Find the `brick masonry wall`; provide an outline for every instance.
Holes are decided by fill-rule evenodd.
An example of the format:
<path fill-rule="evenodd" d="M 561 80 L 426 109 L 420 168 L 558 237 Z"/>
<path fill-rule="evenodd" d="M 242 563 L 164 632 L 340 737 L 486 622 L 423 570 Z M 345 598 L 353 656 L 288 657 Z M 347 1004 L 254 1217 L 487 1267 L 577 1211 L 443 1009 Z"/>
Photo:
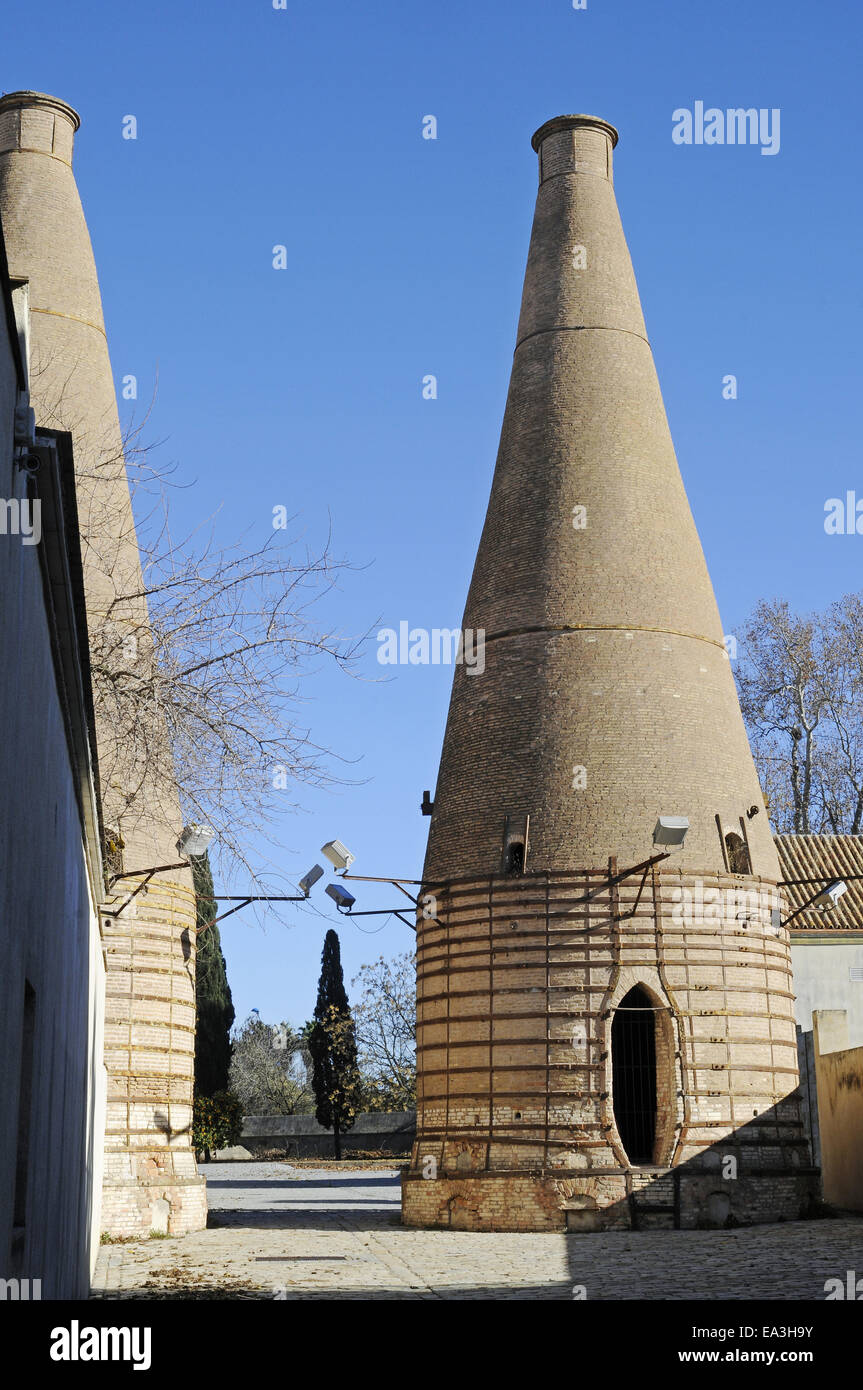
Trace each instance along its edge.
<path fill-rule="evenodd" d="M 642 1191 L 639 1202 L 633 1202 L 626 1182 L 609 1179 L 568 1181 L 542 1174 L 497 1174 L 476 1178 L 447 1178 L 430 1181 L 413 1172 L 402 1175 L 402 1217 L 406 1226 L 460 1230 L 508 1231 L 587 1232 L 600 1230 L 719 1229 L 736 1224 L 754 1224 L 796 1220 L 806 1211 L 813 1191 L 811 1178 L 801 1174 L 740 1179 L 731 1198 L 731 1184 L 718 1178 L 690 1180 L 682 1171 L 679 1180 L 680 1194 L 678 1219 L 665 1208 L 676 1184 L 653 1184 L 663 1209 Z M 746 1213 L 742 1221 L 733 1216 L 735 1208 Z"/>
<path fill-rule="evenodd" d="M 776 1180 L 776 1210 L 785 1210 L 809 1161 L 798 1114 L 796 1045 L 787 933 L 781 927 L 778 860 L 746 734 L 707 566 L 680 475 L 613 188 L 614 128 L 594 117 L 565 117 L 550 122 L 533 137 L 541 171 L 512 372 L 490 499 L 462 625 L 484 635 L 484 664 L 456 669 L 429 834 L 418 937 L 418 1134 L 405 1191 L 405 1220 L 547 1229 L 599 1221 L 628 1224 L 644 1196 L 615 1119 L 611 1024 L 627 991 L 640 985 L 654 1009 L 658 1123 L 647 1189 L 663 1194 L 650 1219 L 684 1221 L 681 1176 L 735 1167 L 728 1216 L 753 1220 L 769 1208 L 770 1184 Z M 644 881 L 614 874 L 650 857 L 653 826 L 661 814 L 688 817 L 684 847 Z M 521 876 L 506 877 L 505 840 L 528 826 Z M 702 1219 L 697 1200 L 686 1219 Z M 713 1200 L 710 1220 L 726 1205 Z"/>
<path fill-rule="evenodd" d="M 105 1043 L 105 1061 L 108 1077 L 105 1175 L 103 1189 L 102 1229 L 113 1234 L 148 1235 L 153 1229 L 179 1233 L 206 1225 L 205 1180 L 198 1176 L 191 1141 L 194 1064 L 195 997 L 194 980 L 196 947 L 194 898 L 191 890 L 159 879 L 117 917 L 103 916 L 107 965 Z M 115 885 L 113 904 L 119 908 L 135 883 L 127 879 Z"/>
<path fill-rule="evenodd" d="M 683 1173 L 690 1204 L 674 1218 L 682 1225 L 709 1220 L 702 1188 L 725 1190 L 734 1221 L 762 1220 L 800 1211 L 799 1195 L 811 1186 L 810 1159 L 801 1123 L 788 934 L 779 924 L 781 896 L 775 885 L 753 877 L 705 875 L 653 868 L 640 894 L 640 875 L 615 885 L 612 874 L 537 875 L 460 883 L 437 895 L 437 921 L 420 919 L 418 934 L 418 1134 L 405 1191 L 405 1221 L 449 1224 L 440 1214 L 462 1181 L 473 1194 L 456 1220 L 466 1224 L 475 1206 L 481 1228 L 503 1221 L 497 1206 L 509 1203 L 506 1229 L 586 1228 L 566 1215 L 585 1201 L 613 1224 L 630 1223 L 629 1194 L 641 1184 L 654 1190 L 664 1174 Z M 633 1165 L 625 1151 L 615 1118 L 612 1031 L 616 1007 L 636 983 L 654 1000 L 657 1086 L 656 1141 L 652 1165 Z M 490 1180 L 495 1197 L 488 1207 L 480 1189 Z M 525 1199 L 526 1211 L 511 1208 Z"/>
<path fill-rule="evenodd" d="M 608 855 L 636 864 L 649 853 L 651 830 L 658 814 L 687 814 L 691 826 L 680 860 L 687 867 L 720 871 L 726 867 L 715 817 L 736 834 L 751 805 L 762 812 L 745 824 L 754 873 L 779 879 L 775 850 L 741 716 L 712 586 L 675 455 L 612 181 L 613 128 L 591 118 L 564 117 L 536 135 L 541 172 L 510 384 L 490 498 L 462 624 L 485 633 L 484 672 L 456 668 L 430 829 L 424 878 L 434 880 L 500 872 L 504 817 L 530 815 L 529 865 L 543 871 L 569 871 L 574 865 L 604 863 Z M 585 770 L 586 785 L 573 788 L 576 768 Z"/>

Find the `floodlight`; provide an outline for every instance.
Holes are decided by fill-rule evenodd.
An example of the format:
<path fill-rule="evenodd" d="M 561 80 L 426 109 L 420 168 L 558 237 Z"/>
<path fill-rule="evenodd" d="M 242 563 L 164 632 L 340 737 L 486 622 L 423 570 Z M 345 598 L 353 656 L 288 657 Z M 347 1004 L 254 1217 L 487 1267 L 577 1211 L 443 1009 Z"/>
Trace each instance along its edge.
<path fill-rule="evenodd" d="M 177 842 L 177 849 L 178 853 L 188 858 L 201 856 L 205 853 L 214 837 L 214 833 L 211 827 L 205 825 L 194 824 L 184 827 L 182 832 Z"/>
<path fill-rule="evenodd" d="M 332 898 L 336 905 L 341 910 L 350 909 L 356 901 L 355 897 L 350 893 L 339 885 L 333 884 L 329 884 L 325 890 L 326 894 Z"/>
<path fill-rule="evenodd" d="M 346 871 L 355 860 L 355 856 L 338 840 L 333 840 L 322 846 L 321 851 L 329 861 L 337 870 Z"/>
<path fill-rule="evenodd" d="M 825 911 L 829 911 L 836 907 L 840 899 L 847 889 L 847 884 L 841 880 L 836 880 L 829 883 L 815 899 L 814 906 L 818 907 Z"/>
<path fill-rule="evenodd" d="M 658 819 L 653 834 L 653 846 L 664 846 L 669 848 L 682 847 L 689 827 L 688 817 L 682 816 L 665 816 L 661 815 Z"/>
<path fill-rule="evenodd" d="M 313 885 L 323 876 L 324 872 L 323 868 L 316 863 L 304 876 L 299 882 L 300 891 L 306 896 L 308 896 Z"/>

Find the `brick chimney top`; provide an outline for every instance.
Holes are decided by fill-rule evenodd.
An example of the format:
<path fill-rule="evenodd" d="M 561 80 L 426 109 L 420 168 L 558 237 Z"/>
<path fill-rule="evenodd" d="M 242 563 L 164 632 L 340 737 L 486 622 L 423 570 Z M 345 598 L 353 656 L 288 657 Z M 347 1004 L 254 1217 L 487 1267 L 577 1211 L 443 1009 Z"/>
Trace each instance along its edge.
<path fill-rule="evenodd" d="M 17 91 L 0 96 L 0 154 L 15 152 L 33 152 L 51 155 L 71 166 L 74 136 L 80 125 L 80 118 L 77 112 L 65 102 L 46 94 L 33 91 Z"/>
<path fill-rule="evenodd" d="M 80 116 L 71 106 L 59 99 L 44 93 L 24 90 L 5 94 L 0 97 L 0 113 L 14 109 L 28 109 L 39 108 L 61 114 L 67 118 L 76 132 L 80 126 Z"/>
<path fill-rule="evenodd" d="M 552 119 L 539 128 L 532 137 L 532 148 L 538 153 L 540 183 L 563 174 L 593 174 L 612 181 L 613 151 L 618 139 L 618 131 L 604 120 L 590 115 L 563 115 Z"/>
<path fill-rule="evenodd" d="M 616 145 L 619 137 L 617 129 L 601 118 L 585 114 L 574 114 L 555 117 L 544 123 L 534 134 L 531 141 L 533 149 L 538 153 L 541 144 L 547 137 L 562 131 L 586 128 L 603 132 L 606 136 L 610 137 L 612 150 Z"/>

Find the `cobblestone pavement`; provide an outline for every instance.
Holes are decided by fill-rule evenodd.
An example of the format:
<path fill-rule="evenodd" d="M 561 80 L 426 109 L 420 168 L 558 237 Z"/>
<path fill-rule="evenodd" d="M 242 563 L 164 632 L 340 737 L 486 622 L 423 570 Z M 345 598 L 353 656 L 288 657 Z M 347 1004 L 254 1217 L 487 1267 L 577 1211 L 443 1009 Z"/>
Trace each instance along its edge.
<path fill-rule="evenodd" d="M 825 1300 L 824 1282 L 853 1270 L 863 1276 L 863 1218 L 849 1217 L 712 1232 L 616 1232 L 576 1235 L 480 1233 L 410 1230 L 399 1225 L 399 1182 L 396 1170 L 342 1172 L 293 1168 L 285 1163 L 222 1163 L 201 1166 L 208 1180 L 211 1228 L 193 1235 L 102 1246 L 94 1280 L 94 1298 L 397 1299 L 573 1299 L 573 1285 L 584 1286 L 587 1300 L 750 1300 Z"/>

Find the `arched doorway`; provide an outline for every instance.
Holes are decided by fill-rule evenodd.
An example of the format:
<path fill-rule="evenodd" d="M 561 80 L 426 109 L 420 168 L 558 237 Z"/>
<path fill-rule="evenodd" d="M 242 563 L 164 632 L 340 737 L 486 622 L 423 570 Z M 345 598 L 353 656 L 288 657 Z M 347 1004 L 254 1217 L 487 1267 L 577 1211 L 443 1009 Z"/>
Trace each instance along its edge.
<path fill-rule="evenodd" d="M 650 996 L 639 986 L 634 986 L 624 997 L 614 1012 L 611 1033 L 613 1100 L 614 1115 L 620 1137 L 630 1164 L 651 1164 L 654 1160 L 656 1132 L 657 1073 L 656 1062 L 655 1017 Z"/>

